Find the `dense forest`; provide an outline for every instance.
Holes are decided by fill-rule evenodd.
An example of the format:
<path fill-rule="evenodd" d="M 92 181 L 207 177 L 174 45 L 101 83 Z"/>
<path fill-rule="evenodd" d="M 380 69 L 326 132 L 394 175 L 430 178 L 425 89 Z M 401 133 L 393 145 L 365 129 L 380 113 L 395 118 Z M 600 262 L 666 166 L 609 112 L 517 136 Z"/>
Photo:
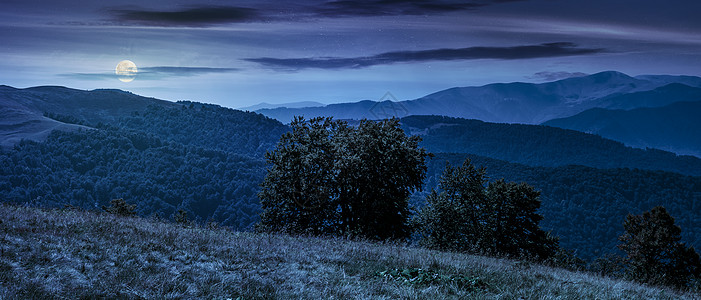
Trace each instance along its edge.
<path fill-rule="evenodd" d="M 551 166 L 582 165 L 597 168 L 635 168 L 651 170 L 661 170 L 696 176 L 701 176 L 701 159 L 691 156 L 679 156 L 673 153 L 654 149 L 639 149 L 628 147 L 621 143 L 597 136 L 576 131 L 538 125 L 502 124 L 439 116 L 412 116 L 401 119 L 405 129 L 408 133 L 421 135 L 423 139 L 422 145 L 430 152 L 441 153 L 467 153 L 535 166 Z"/>
<path fill-rule="evenodd" d="M 112 199 L 123 198 L 128 202 L 137 204 L 137 211 L 141 216 L 156 215 L 167 218 L 179 209 L 184 209 L 195 220 L 212 220 L 237 229 L 246 229 L 258 220 L 259 202 L 256 193 L 265 173 L 264 153 L 274 145 L 281 134 L 287 130 L 283 124 L 254 113 L 248 113 L 211 105 L 182 102 L 180 107 L 149 106 L 144 111 L 121 117 L 113 122 L 93 124 L 73 116 L 47 113 L 46 115 L 61 121 L 90 125 L 100 129 L 74 132 L 53 132 L 44 143 L 24 141 L 11 150 L 3 152 L 0 156 L 0 191 L 6 201 L 53 207 L 70 205 L 97 210 Z"/>
<path fill-rule="evenodd" d="M 99 210 L 101 206 L 109 204 L 110 199 L 121 198 L 136 204 L 139 215 L 146 216 L 156 214 L 168 218 L 178 209 L 182 209 L 195 219 L 203 220 L 212 219 L 238 229 L 245 229 L 256 221 L 259 208 L 256 192 L 264 174 L 264 164 L 262 160 L 222 151 L 202 148 L 163 141 L 156 137 L 140 133 L 133 133 L 116 130 L 89 130 L 75 133 L 53 132 L 45 143 L 23 142 L 12 151 L 0 154 L 0 191 L 6 201 L 28 203 L 39 206 L 60 207 L 67 205 Z"/>
<path fill-rule="evenodd" d="M 186 145 L 208 148 L 262 158 L 265 152 L 273 148 L 282 134 L 287 131 L 287 127 L 276 121 L 259 114 L 230 109 L 215 105 L 184 101 L 180 101 L 181 109 L 175 109 L 154 105 L 147 107 L 143 113 L 135 113 L 128 117 L 120 118 L 114 125 L 120 128 L 126 128 L 152 134 L 167 140 Z"/>

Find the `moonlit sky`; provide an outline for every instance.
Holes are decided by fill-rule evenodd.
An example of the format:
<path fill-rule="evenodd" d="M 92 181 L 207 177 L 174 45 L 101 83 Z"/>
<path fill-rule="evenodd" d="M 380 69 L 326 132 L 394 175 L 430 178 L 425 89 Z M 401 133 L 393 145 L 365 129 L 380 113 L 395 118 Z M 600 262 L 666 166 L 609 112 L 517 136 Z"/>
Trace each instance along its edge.
<path fill-rule="evenodd" d="M 21 88 L 42 85 L 58 85 L 82 89 L 116 88 L 168 100 L 194 100 L 236 108 L 264 102 L 275 103 L 310 101 L 329 103 L 379 99 L 389 91 L 399 100 L 414 99 L 449 87 L 481 85 L 496 82 L 540 82 L 609 70 L 620 71 L 630 75 L 654 74 L 701 75 L 701 3 L 697 0 L 653 1 L 605 0 L 508 0 L 430 1 L 375 0 L 359 1 L 219 1 L 168 0 L 132 1 L 3 0 L 0 12 L 0 83 Z M 135 62 L 140 72 L 133 82 L 120 82 L 114 72 L 117 62 L 127 59 Z"/>

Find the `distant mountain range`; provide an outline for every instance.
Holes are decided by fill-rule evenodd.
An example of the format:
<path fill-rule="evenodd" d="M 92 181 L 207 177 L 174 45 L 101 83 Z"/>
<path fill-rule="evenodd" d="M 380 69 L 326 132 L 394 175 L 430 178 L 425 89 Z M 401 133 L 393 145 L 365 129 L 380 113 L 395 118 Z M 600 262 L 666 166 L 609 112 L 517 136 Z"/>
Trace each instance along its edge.
<path fill-rule="evenodd" d="M 295 108 L 318 107 L 326 105 L 319 102 L 309 101 L 304 101 L 300 102 L 295 102 L 276 104 L 272 104 L 264 102 L 255 105 L 237 108 L 238 109 L 244 111 L 254 111 L 262 109 L 286 108 Z"/>
<path fill-rule="evenodd" d="M 437 92 L 418 99 L 394 102 L 387 101 L 377 102 L 367 100 L 351 103 L 332 104 L 320 107 L 294 108 L 277 107 L 261 109 L 256 111 L 287 124 L 296 115 L 303 115 L 309 118 L 319 116 L 332 116 L 342 119 L 380 119 L 388 116 L 427 115 L 437 115 L 475 119 L 491 122 L 538 124 L 556 118 L 568 117 L 591 108 L 622 108 L 626 109 L 661 106 L 680 101 L 701 101 L 701 77 L 653 75 L 631 77 L 620 72 L 608 71 L 587 76 L 570 78 L 553 82 L 539 84 L 523 83 L 499 83 L 476 87 L 456 87 Z"/>
<path fill-rule="evenodd" d="M 701 147 L 696 138 L 686 138 L 701 129 L 696 121 L 667 120 L 674 117 L 674 112 L 669 108 L 658 110 L 645 110 L 647 117 L 640 113 L 624 114 L 640 116 L 636 119 L 632 117 L 618 118 L 618 114 L 604 113 L 602 109 L 632 110 L 644 108 L 661 108 L 679 102 L 701 102 L 701 78 L 689 76 L 650 75 L 632 77 L 619 72 L 608 71 L 591 75 L 538 84 L 524 83 L 499 83 L 476 87 L 456 87 L 437 92 L 418 99 L 394 102 L 388 101 L 378 102 L 366 100 L 350 103 L 331 104 L 324 106 L 299 108 L 283 107 L 258 109 L 259 113 L 287 123 L 295 116 L 300 115 L 307 117 L 330 116 L 341 119 L 378 119 L 395 116 L 400 117 L 412 115 L 438 115 L 502 123 L 543 124 L 597 134 L 636 147 L 650 147 L 668 150 L 680 154 L 701 156 Z M 570 120 L 547 121 L 571 117 L 581 113 L 585 113 Z"/>

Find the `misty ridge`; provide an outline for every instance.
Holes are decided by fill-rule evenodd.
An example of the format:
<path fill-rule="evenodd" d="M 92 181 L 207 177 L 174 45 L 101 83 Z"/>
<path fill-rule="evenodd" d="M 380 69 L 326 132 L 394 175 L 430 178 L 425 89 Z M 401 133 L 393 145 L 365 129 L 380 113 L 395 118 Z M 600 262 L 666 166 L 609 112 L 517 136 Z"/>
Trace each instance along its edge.
<path fill-rule="evenodd" d="M 292 103 L 280 108 L 266 103 L 241 110 L 190 101 L 169 102 L 117 90 L 82 91 L 63 87 L 14 88 L 0 85 L 0 192 L 5 213 L 15 218 L 0 225 L 19 239 L 26 239 L 25 233 L 9 228 L 31 228 L 39 223 L 41 239 L 55 238 L 48 231 L 75 228 L 76 237 L 101 241 L 127 231 L 91 230 L 91 218 L 122 224 L 140 235 L 133 241 L 120 239 L 118 244 L 140 250 L 103 260 L 81 259 L 84 268 L 108 268 L 109 261 L 124 260 L 130 269 L 149 265 L 154 269 L 137 271 L 157 282 L 168 282 L 151 276 L 168 268 L 167 261 L 181 261 L 174 267 L 184 274 L 183 266 L 195 266 L 192 256 L 220 264 L 235 264 L 234 258 L 222 256 L 228 238 L 262 249 L 265 238 L 275 247 L 292 247 L 288 243 L 314 243 L 313 236 L 321 236 L 319 243 L 343 245 L 332 253 L 315 248 L 325 258 L 313 261 L 278 254 L 245 256 L 270 270 L 269 259 L 300 266 L 302 282 L 315 272 L 338 272 L 341 267 L 370 287 L 371 296 L 378 282 L 390 282 L 392 296 L 406 295 L 401 282 L 410 281 L 410 290 L 437 285 L 440 295 L 499 295 L 499 286 L 513 285 L 510 271 L 535 281 L 530 263 L 644 282 L 656 287 L 668 286 L 693 294 L 699 292 L 698 254 L 701 192 L 701 142 L 693 134 L 700 127 L 701 78 L 685 76 L 629 76 L 616 72 L 604 72 L 540 84 L 504 83 L 447 89 L 415 100 L 358 102 L 325 105 L 315 102 Z M 213 276 L 211 268 L 190 277 L 191 287 L 173 286 L 159 292 L 186 297 L 195 288 L 199 296 L 231 294 L 268 296 L 296 295 L 287 284 L 279 289 L 269 280 L 281 280 L 280 274 L 247 278 L 248 285 L 207 291 L 198 276 Z M 665 232 L 672 262 L 639 264 L 625 237 L 656 227 Z M 0 260 L 3 273 L 19 272 L 15 264 L 21 255 Z M 471 254 L 528 262 L 524 270 L 508 261 L 481 261 Z M 468 272 L 474 264 L 488 264 L 500 275 Z M 117 290 L 93 284 L 94 295 L 117 296 Z M 86 283 L 76 274 L 59 294 Z M 34 253 L 34 265 L 49 266 L 53 259 Z M 633 295 L 659 297 L 658 290 L 634 289 Z M 173 235 L 200 248 L 196 253 L 185 250 Z M 212 280 L 232 286 L 235 278 L 214 276 Z M 399 251 L 411 253 L 392 261 L 386 251 Z M 2 279 L 27 289 L 30 281 Z M 35 287 L 36 295 L 51 295 L 47 287 Z M 351 249 L 364 249 L 368 265 Z M 448 266 L 452 257 L 460 262 L 456 270 Z M 374 243 L 385 239 L 398 244 L 385 246 Z M 347 261 L 336 259 L 340 252 L 353 258 Z M 419 259 L 420 255 L 436 257 L 432 262 Z M 167 244 L 150 245 L 167 236 Z M 597 281 L 595 290 L 611 284 Z M 350 284 L 332 275 L 337 284 Z M 361 290 L 346 291 L 357 298 Z M 152 257 L 142 256 L 155 246 Z M 529 228 L 527 235 L 514 229 Z M 17 241 L 12 247 L 29 247 Z M 557 286 L 553 278 L 542 281 Z M 255 263 L 240 266 L 248 271 Z M 651 276 L 652 270 L 667 277 Z M 182 229 L 202 232 L 195 235 Z"/>

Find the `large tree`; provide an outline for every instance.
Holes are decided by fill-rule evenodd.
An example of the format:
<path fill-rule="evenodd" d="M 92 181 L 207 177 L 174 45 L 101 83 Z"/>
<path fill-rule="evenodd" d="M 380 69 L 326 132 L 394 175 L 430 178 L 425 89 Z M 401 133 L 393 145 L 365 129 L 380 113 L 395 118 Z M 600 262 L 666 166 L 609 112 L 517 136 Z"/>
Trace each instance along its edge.
<path fill-rule="evenodd" d="M 551 237 L 537 225 L 542 218 L 536 211 L 540 207 L 539 192 L 527 184 L 520 184 L 498 180 L 487 184 L 486 172 L 484 168 L 476 168 L 468 158 L 459 168 L 447 165 L 439 183 L 439 191 L 435 190 L 427 197 L 427 202 L 416 217 L 417 232 L 421 235 L 422 243 L 426 246 L 443 250 L 477 252 L 515 257 L 526 257 L 538 259 L 544 259 L 554 255 L 557 248 L 557 241 Z"/>
<path fill-rule="evenodd" d="M 623 242 L 618 247 L 627 254 L 626 261 L 627 273 L 630 278 L 647 283 L 669 285 L 680 287 L 687 285 L 694 277 L 698 278 L 701 274 L 701 265 L 699 256 L 692 247 L 688 247 L 680 241 L 681 228 L 674 224 L 674 218 L 660 205 L 640 215 L 628 215 L 623 223 L 625 232 L 619 239 Z"/>
<path fill-rule="evenodd" d="M 301 233 L 357 235 L 373 239 L 406 238 L 410 233 L 408 225 L 408 197 L 411 192 L 420 188 L 425 176 L 425 159 L 429 154 L 417 145 L 421 138 L 414 136 L 407 136 L 401 128 L 398 119 L 375 121 L 361 120 L 357 127 L 352 127 L 342 121 L 335 121 L 330 118 L 315 118 L 307 121 L 297 116 L 290 125 L 292 130 L 284 135 L 274 150 L 267 153 L 266 157 L 270 165 L 259 196 L 262 204 L 261 229 Z"/>

